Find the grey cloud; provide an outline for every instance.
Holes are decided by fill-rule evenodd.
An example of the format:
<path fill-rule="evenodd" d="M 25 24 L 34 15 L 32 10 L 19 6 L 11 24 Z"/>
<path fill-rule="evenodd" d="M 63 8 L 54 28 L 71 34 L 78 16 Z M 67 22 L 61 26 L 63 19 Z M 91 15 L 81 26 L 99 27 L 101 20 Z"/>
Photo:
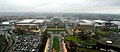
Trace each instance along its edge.
<path fill-rule="evenodd" d="M 119 11 L 120 7 L 120 0 L 44 0 L 46 1 L 42 0 L 40 1 L 42 2 L 36 2 L 39 4 L 31 5 L 33 4 L 29 5 L 30 3 L 27 5 L 23 5 L 26 3 L 22 4 L 23 3 L 19 4 L 15 2 L 18 2 L 14 0 L 0 0 L 0 12 L 11 12 L 9 11 L 13 12 L 11 11 L 20 12 L 22 11 L 27 12 L 93 12 L 93 13 L 95 12 L 100 13 L 98 12 L 102 13 L 100 12 L 107 13 L 120 13 Z M 34 1 L 38 1 L 40 0 L 36 0 Z M 28 0 L 26 1 L 30 2 Z"/>

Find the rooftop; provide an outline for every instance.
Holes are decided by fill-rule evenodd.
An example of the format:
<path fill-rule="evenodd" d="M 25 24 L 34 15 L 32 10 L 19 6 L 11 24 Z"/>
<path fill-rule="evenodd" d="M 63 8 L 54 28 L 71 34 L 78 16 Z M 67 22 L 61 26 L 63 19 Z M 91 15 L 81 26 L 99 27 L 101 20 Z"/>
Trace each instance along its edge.
<path fill-rule="evenodd" d="M 93 25 L 93 22 L 89 20 L 80 20 L 79 24 L 82 25 Z"/>
<path fill-rule="evenodd" d="M 120 21 L 111 21 L 111 23 L 114 23 L 116 25 L 120 25 Z"/>
<path fill-rule="evenodd" d="M 2 24 L 9 24 L 13 22 L 17 22 L 19 20 L 12 20 L 8 21 L 2 22 Z"/>
<path fill-rule="evenodd" d="M 35 24 L 15 24 L 18 25 L 37 25 Z"/>
<path fill-rule="evenodd" d="M 89 23 L 88 22 L 92 23 L 94 21 L 88 20 L 81 20 L 81 21 L 85 22 Z"/>
<path fill-rule="evenodd" d="M 108 21 L 98 20 L 93 20 L 93 22 L 102 23 L 104 23 Z"/>
<path fill-rule="evenodd" d="M 34 21 L 36 19 L 25 19 L 23 20 L 15 23 L 29 23 Z"/>
<path fill-rule="evenodd" d="M 55 18 L 61 18 L 59 17 L 55 16 L 57 17 L 52 17 Z"/>
<path fill-rule="evenodd" d="M 37 20 L 36 20 L 32 23 L 43 23 L 44 21 L 44 19 L 39 19 Z"/>

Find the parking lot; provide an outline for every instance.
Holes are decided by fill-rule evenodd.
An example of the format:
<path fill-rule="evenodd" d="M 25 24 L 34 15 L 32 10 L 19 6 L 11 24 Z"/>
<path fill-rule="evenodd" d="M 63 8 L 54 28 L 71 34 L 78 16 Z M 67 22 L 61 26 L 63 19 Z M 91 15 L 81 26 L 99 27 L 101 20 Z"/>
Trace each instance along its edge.
<path fill-rule="evenodd" d="M 38 51 L 38 47 L 40 43 L 39 41 L 41 40 L 39 38 L 41 37 L 37 35 L 19 35 L 17 36 L 16 37 L 16 43 L 13 47 L 13 50 L 11 51 L 16 52 L 37 52 Z"/>

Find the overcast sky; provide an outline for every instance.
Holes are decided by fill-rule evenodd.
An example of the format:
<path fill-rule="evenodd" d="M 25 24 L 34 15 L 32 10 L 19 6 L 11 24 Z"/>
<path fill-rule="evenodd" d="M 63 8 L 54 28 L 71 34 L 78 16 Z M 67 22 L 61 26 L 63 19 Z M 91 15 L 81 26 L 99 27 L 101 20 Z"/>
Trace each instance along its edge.
<path fill-rule="evenodd" d="M 54 12 L 69 13 L 107 13 L 120 14 L 120 0 L 0 0 L 0 12 Z"/>

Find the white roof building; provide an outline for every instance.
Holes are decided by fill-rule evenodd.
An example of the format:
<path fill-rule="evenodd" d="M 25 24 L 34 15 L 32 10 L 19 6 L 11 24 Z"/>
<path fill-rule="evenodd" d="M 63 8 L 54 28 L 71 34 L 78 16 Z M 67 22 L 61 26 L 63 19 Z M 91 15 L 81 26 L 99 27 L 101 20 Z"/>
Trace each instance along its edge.
<path fill-rule="evenodd" d="M 94 26 L 97 26 L 100 27 L 104 25 L 102 24 L 107 22 L 108 21 L 98 20 L 93 20 Z M 99 25 L 99 23 L 100 23 L 100 24 Z"/>
<path fill-rule="evenodd" d="M 80 20 L 84 22 L 88 22 L 92 23 L 92 21 L 90 20 Z"/>
<path fill-rule="evenodd" d="M 93 22 L 89 20 L 79 20 L 82 21 L 78 23 L 81 25 L 93 25 Z"/>
<path fill-rule="evenodd" d="M 2 22 L 2 24 L 9 24 L 9 22 Z"/>
<path fill-rule="evenodd" d="M 94 26 L 99 26 L 100 27 L 104 25 L 94 24 Z"/>
<path fill-rule="evenodd" d="M 111 23 L 114 23 L 116 25 L 120 25 L 120 21 L 111 21 Z"/>
<path fill-rule="evenodd" d="M 19 21 L 17 20 L 12 20 L 3 22 L 1 23 L 7 25 L 14 22 L 15 22 Z"/>
<path fill-rule="evenodd" d="M 93 22 L 102 23 L 104 23 L 108 21 L 98 20 L 93 20 Z"/>
<path fill-rule="evenodd" d="M 25 19 L 23 20 L 15 23 L 29 23 L 34 21 L 36 19 Z"/>
<path fill-rule="evenodd" d="M 15 24 L 18 25 L 37 25 L 35 24 Z"/>
<path fill-rule="evenodd" d="M 45 20 L 46 22 L 50 22 L 50 20 Z"/>
<path fill-rule="evenodd" d="M 46 20 L 42 19 L 37 19 L 39 20 L 36 20 L 32 23 L 42 23 Z"/>

